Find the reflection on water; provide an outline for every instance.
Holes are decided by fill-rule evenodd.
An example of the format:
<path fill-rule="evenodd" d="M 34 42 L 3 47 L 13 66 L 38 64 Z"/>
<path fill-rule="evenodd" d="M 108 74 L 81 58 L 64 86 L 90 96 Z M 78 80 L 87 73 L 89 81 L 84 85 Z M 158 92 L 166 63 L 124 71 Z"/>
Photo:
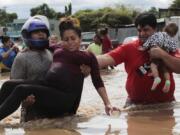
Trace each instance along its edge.
<path fill-rule="evenodd" d="M 175 125 L 175 120 L 173 116 L 173 110 L 160 110 L 162 111 L 146 112 L 140 113 L 136 113 L 132 115 L 128 115 L 127 120 L 127 124 L 128 126 L 127 131 L 128 135 L 153 135 L 151 134 L 160 135 L 170 135 L 172 134 L 172 130 Z"/>
<path fill-rule="evenodd" d="M 104 112 L 104 108 L 103 104 L 91 82 L 91 78 L 89 77 L 85 79 L 84 88 L 82 95 L 82 99 L 78 111 L 77 115 L 74 116 L 56 119 L 46 119 L 29 122 L 22 124 L 18 124 L 17 118 L 18 117 L 14 118 L 15 113 L 10 117 L 8 122 L 4 121 L 6 120 L 0 122 L 0 135 L 49 135 L 87 135 L 173 135 L 180 134 L 180 90 L 180 76 L 175 74 L 176 89 L 175 96 L 178 102 L 169 104 L 163 104 L 144 106 L 133 106 L 127 110 L 123 110 L 119 115 L 110 116 L 106 116 Z M 117 69 L 112 71 L 104 71 L 101 73 L 106 86 L 109 97 L 113 105 L 115 105 L 121 108 L 124 104 L 127 95 L 125 89 L 125 83 L 127 75 L 124 70 L 122 65 L 115 68 Z M 17 110 L 16 115 L 18 111 Z"/>
<path fill-rule="evenodd" d="M 127 125 L 126 120 L 125 118 L 126 114 L 122 114 L 118 117 L 115 117 L 117 118 L 101 115 L 102 116 L 97 116 L 91 119 L 90 121 L 81 123 L 78 124 L 79 129 L 77 130 L 83 135 L 96 135 L 94 134 L 101 135 L 108 135 L 113 134 L 117 135 L 126 133 Z"/>
<path fill-rule="evenodd" d="M 34 130 L 25 130 L 22 128 L 14 129 L 10 128 L 6 128 L 5 127 L 4 132 L 0 132 L 1 134 L 2 135 L 80 135 L 80 133 L 78 133 L 78 132 L 74 130 L 58 129 L 40 129 L 36 130 L 38 129 Z"/>

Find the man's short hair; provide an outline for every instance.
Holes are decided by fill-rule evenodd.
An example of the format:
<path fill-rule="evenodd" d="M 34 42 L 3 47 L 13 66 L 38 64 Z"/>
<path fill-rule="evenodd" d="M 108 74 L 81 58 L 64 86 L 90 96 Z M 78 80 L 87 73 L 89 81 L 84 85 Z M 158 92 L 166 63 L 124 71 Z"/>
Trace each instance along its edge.
<path fill-rule="evenodd" d="M 155 15 L 151 13 L 145 12 L 146 13 L 142 13 L 137 16 L 135 20 L 135 26 L 138 27 L 138 25 L 142 27 L 146 26 L 147 25 L 151 26 L 152 28 L 156 28 L 157 24 L 157 21 Z"/>

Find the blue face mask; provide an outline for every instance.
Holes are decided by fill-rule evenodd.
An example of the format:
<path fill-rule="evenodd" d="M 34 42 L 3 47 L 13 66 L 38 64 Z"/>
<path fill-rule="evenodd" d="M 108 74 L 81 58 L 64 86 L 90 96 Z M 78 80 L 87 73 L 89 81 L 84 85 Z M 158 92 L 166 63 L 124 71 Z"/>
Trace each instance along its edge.
<path fill-rule="evenodd" d="M 40 50 L 38 49 L 44 49 L 49 47 L 49 40 L 47 39 L 36 40 L 32 39 L 26 39 L 25 42 L 27 45 L 28 46 L 31 48 L 36 49 Z"/>

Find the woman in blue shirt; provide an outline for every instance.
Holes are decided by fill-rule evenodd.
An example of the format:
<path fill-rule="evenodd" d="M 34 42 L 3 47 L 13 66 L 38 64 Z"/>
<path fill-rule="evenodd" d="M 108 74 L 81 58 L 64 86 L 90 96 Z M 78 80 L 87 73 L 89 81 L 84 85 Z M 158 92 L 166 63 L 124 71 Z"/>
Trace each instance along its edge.
<path fill-rule="evenodd" d="M 2 44 L 3 44 L 1 48 L 0 46 L 0 68 L 3 69 L 10 69 L 13 63 L 14 59 L 16 56 L 19 50 L 17 47 L 18 46 L 13 45 L 11 39 L 10 41 L 10 37 L 8 36 L 3 36 L 2 39 Z"/>

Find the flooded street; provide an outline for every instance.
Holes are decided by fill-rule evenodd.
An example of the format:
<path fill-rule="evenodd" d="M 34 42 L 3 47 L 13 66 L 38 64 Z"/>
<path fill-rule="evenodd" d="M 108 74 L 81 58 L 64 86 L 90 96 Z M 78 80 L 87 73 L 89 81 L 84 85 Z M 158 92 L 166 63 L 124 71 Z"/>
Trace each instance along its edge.
<path fill-rule="evenodd" d="M 123 111 L 119 114 L 115 114 L 111 116 L 107 116 L 104 111 L 104 107 L 102 101 L 91 82 L 91 78 L 89 77 L 85 79 L 84 88 L 82 95 L 81 102 L 80 106 L 78 110 L 77 115 L 71 117 L 67 117 L 56 119 L 44 119 L 35 121 L 31 121 L 23 124 L 19 124 L 19 110 L 9 117 L 0 122 L 0 135 L 176 135 L 180 134 L 180 75 L 175 74 L 176 88 L 176 92 L 175 94 L 177 102 L 173 103 L 166 104 L 150 105 L 142 107 L 142 106 L 133 110 L 132 108 Z M 116 67 L 116 69 L 112 71 L 103 71 L 101 73 L 107 89 L 107 92 L 111 101 L 112 105 L 122 108 L 125 102 L 126 96 L 127 96 L 125 88 L 126 74 L 124 71 L 123 65 Z M 8 77 L 1 76 L 2 81 Z"/>

